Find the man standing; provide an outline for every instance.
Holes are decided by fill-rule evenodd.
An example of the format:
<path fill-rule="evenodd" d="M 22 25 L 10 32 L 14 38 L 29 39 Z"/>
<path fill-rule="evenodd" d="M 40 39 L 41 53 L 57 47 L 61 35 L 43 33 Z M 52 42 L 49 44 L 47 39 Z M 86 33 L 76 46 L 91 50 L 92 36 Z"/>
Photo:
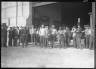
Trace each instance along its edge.
<path fill-rule="evenodd" d="M 73 26 L 71 33 L 72 32 L 73 33 L 72 38 L 73 36 L 73 44 L 76 49 L 76 26 Z"/>
<path fill-rule="evenodd" d="M 19 38 L 20 40 L 19 31 L 19 27 L 16 27 L 16 35 L 17 33 L 16 38 L 16 45 L 19 46 Z"/>
<path fill-rule="evenodd" d="M 19 32 L 19 46 L 21 44 L 21 40 L 22 36 L 21 35 L 22 27 L 21 25 Z"/>
<path fill-rule="evenodd" d="M 39 32 L 39 28 L 37 28 L 36 31 L 36 36 L 35 41 L 36 39 L 36 45 L 40 44 L 39 40 L 40 40 Z"/>
<path fill-rule="evenodd" d="M 34 42 L 33 38 L 34 40 L 34 26 L 33 24 L 30 30 L 31 40 L 31 42 Z"/>
<path fill-rule="evenodd" d="M 4 41 L 3 39 L 4 45 L 4 47 L 7 47 L 7 25 L 5 23 L 4 27 L 3 32 L 4 30 L 4 36 L 3 34 L 4 37 Z"/>
<path fill-rule="evenodd" d="M 79 24 L 76 32 L 76 38 L 77 48 L 81 48 L 81 42 L 82 32 L 81 34 L 82 29 Z"/>
<path fill-rule="evenodd" d="M 70 46 L 70 39 L 72 34 L 70 29 L 68 28 L 70 27 L 66 27 L 66 31 L 65 35 L 66 39 L 65 37 L 66 42 L 65 40 L 67 47 Z"/>
<path fill-rule="evenodd" d="M 52 25 L 51 33 L 50 38 L 51 38 L 51 42 L 52 48 L 53 48 L 55 40 L 56 40 L 57 30 L 56 30 L 54 25 Z"/>
<path fill-rule="evenodd" d="M 25 39 L 24 40 L 26 48 L 28 44 L 28 39 L 29 31 L 28 27 L 25 27 Z"/>
<path fill-rule="evenodd" d="M 10 47 L 11 45 L 12 47 L 12 42 L 13 36 L 12 38 L 13 32 L 12 27 L 10 27 L 9 34 L 8 38 L 9 36 L 9 43 L 8 41 Z"/>
<path fill-rule="evenodd" d="M 63 40 L 63 34 L 62 27 L 59 27 L 58 33 L 60 46 L 63 47 L 62 42 L 63 44 L 62 38 Z"/>
<path fill-rule="evenodd" d="M 21 32 L 21 37 L 22 49 L 24 46 L 24 41 L 25 33 L 25 29 L 26 28 L 22 27 Z"/>
<path fill-rule="evenodd" d="M 44 25 L 42 25 L 40 29 L 40 44 L 42 48 L 44 45 L 44 39 L 45 35 L 44 30 Z"/>
<path fill-rule="evenodd" d="M 89 48 L 90 41 L 91 29 L 89 26 L 90 25 L 86 25 L 84 26 L 85 30 L 83 31 L 81 31 L 85 33 L 85 48 Z"/>
<path fill-rule="evenodd" d="M 15 30 L 15 39 L 14 40 L 15 44 L 14 44 L 17 48 L 18 44 L 17 46 L 18 41 L 17 43 L 18 39 L 18 35 L 19 33 L 16 26 L 14 32 Z"/>
<path fill-rule="evenodd" d="M 27 35 L 28 33 L 27 37 L 28 35 L 28 43 L 31 42 L 30 31 L 29 27 L 27 25 L 27 32 L 28 30 Z"/>
<path fill-rule="evenodd" d="M 90 33 L 90 40 L 89 47 L 90 51 L 92 48 L 94 50 L 95 37 L 95 30 L 93 26 L 92 29 L 91 27 L 89 31 Z"/>
<path fill-rule="evenodd" d="M 63 27 L 63 32 L 62 39 L 62 43 L 65 49 L 66 47 L 66 27 Z"/>
<path fill-rule="evenodd" d="M 45 26 L 45 42 L 44 43 L 45 47 L 48 47 L 48 26 Z"/>
<path fill-rule="evenodd" d="M 12 32 L 13 44 L 13 46 L 16 46 L 15 34 L 15 30 L 16 32 L 15 27 L 13 27 Z"/>
<path fill-rule="evenodd" d="M 1 44 L 3 48 L 4 46 L 4 27 L 2 23 L 1 30 L 1 42 L 2 40 Z"/>
<path fill-rule="evenodd" d="M 86 41 L 85 46 L 86 44 L 86 48 L 89 48 L 90 37 L 90 33 L 91 34 L 89 25 L 88 24 L 85 28 L 85 33 Z"/>

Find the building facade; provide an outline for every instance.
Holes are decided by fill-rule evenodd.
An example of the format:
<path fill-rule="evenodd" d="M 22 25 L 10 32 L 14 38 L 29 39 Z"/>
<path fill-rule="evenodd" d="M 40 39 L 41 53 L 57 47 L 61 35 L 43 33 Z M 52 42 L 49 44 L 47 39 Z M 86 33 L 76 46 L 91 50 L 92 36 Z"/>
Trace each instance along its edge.
<path fill-rule="evenodd" d="M 41 26 L 39 25 L 44 24 L 50 26 L 53 24 L 57 25 L 58 27 L 61 23 L 62 26 L 61 22 L 65 19 L 62 19 L 62 8 L 61 3 L 59 4 L 56 2 L 14 2 L 16 1 L 12 2 L 8 1 L 9 2 L 1 2 L 2 6 L 1 5 L 2 9 L 1 14 L 2 16 L 1 23 L 5 23 L 9 26 L 11 27 L 14 26 L 27 26 L 25 25 L 30 26 L 33 24 L 37 26 L 35 27 Z M 88 15 L 90 16 L 90 25 L 95 26 L 95 2 L 92 2 L 92 14 Z M 67 11 L 66 10 L 66 7 L 69 7 L 68 5 L 64 5 L 63 9 L 64 8 L 65 8 L 63 12 Z M 73 6 L 72 4 L 73 7 L 75 6 L 79 6 L 77 8 L 82 6 L 84 5 L 75 5 Z M 70 3 L 69 6 L 70 4 L 70 8 L 72 8 Z M 65 16 L 65 13 L 64 14 Z"/>
<path fill-rule="evenodd" d="M 3 21 L 0 23 L 6 23 L 7 25 L 12 27 L 13 26 L 17 26 L 15 25 L 20 26 L 25 26 L 26 24 L 26 19 L 28 18 L 29 14 L 29 2 L 13 2 L 7 1 L 9 2 L 4 2 L 0 3 L 2 4 L 1 8 L 2 6 L 2 11 L 1 12 L 2 16 L 0 17 L 2 17 L 1 21 Z"/>

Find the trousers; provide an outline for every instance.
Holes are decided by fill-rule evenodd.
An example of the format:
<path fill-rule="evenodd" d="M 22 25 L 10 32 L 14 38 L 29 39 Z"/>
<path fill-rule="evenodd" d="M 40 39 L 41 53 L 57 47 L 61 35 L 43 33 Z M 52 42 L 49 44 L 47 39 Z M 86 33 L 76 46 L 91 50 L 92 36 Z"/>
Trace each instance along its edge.
<path fill-rule="evenodd" d="M 85 42 L 86 48 L 89 48 L 90 39 L 90 35 L 86 35 L 86 44 Z"/>
<path fill-rule="evenodd" d="M 81 48 L 81 38 L 80 37 L 76 37 L 76 42 L 77 48 Z"/>

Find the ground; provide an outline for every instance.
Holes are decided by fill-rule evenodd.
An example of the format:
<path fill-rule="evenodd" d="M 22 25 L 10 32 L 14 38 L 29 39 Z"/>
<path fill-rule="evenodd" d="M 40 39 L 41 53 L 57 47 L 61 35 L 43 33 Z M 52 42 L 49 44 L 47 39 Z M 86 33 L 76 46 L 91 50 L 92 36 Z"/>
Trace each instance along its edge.
<path fill-rule="evenodd" d="M 17 47 L 11 47 L 5 48 L 1 48 L 1 67 L 24 67 L 22 68 L 26 67 L 28 68 L 32 67 L 47 68 L 47 67 L 50 68 L 56 67 L 63 68 L 94 68 L 94 50 L 84 49 L 82 49 L 82 50 L 71 47 L 67 48 L 68 49 L 61 48 L 57 46 L 54 47 L 56 48 L 47 47 L 49 48 L 42 48 L 39 46 L 28 45 L 28 47 L 22 48 L 21 46 Z"/>

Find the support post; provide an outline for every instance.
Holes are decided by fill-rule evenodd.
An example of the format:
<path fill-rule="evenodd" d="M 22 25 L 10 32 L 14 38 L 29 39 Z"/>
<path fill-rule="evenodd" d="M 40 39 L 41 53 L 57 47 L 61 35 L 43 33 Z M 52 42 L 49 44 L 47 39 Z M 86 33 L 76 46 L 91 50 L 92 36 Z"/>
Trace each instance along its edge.
<path fill-rule="evenodd" d="M 96 23 L 95 25 L 95 2 L 92 2 L 92 27 L 95 27 Z"/>
<path fill-rule="evenodd" d="M 18 16 L 18 2 L 16 2 L 16 26 L 17 28 L 17 24 Z"/>

